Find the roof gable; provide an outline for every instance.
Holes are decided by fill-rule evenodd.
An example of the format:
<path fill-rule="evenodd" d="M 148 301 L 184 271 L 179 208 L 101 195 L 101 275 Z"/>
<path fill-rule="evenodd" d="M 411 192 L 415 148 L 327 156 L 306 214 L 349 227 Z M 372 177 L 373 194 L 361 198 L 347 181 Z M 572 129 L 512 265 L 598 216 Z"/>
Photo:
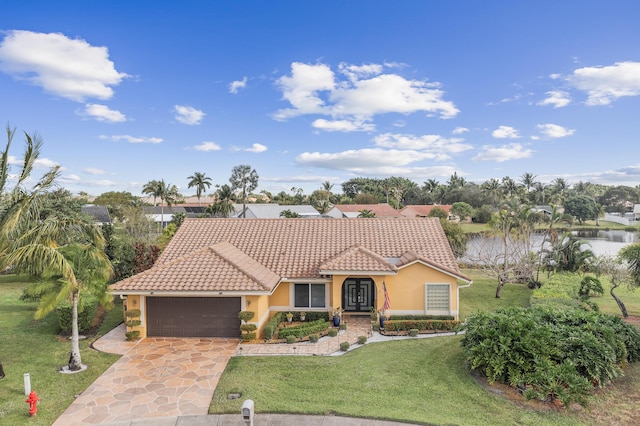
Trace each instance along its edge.
<path fill-rule="evenodd" d="M 397 272 L 397 268 L 383 257 L 368 249 L 359 244 L 349 248 L 320 264 L 319 269 L 320 274 L 331 274 L 339 272 L 351 272 L 355 271 L 364 272 L 371 274 L 380 273 L 388 274 Z"/>
<path fill-rule="evenodd" d="M 272 291 L 279 282 L 281 278 L 227 242 L 222 242 L 209 247 L 204 247 L 167 263 L 159 264 L 148 270 L 119 282 L 111 286 L 112 290 L 129 291 L 157 291 L 161 292 L 182 291 L 215 292 L 224 291 L 259 292 Z"/>

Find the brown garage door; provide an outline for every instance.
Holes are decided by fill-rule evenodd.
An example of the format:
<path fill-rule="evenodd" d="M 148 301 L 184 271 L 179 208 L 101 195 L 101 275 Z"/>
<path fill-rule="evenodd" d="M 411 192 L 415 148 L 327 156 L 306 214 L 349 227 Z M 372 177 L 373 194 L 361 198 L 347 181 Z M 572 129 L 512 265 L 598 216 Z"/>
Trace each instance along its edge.
<path fill-rule="evenodd" d="M 152 337 L 240 337 L 238 313 L 241 307 L 240 298 L 219 298 L 173 297 L 147 297 L 147 336 Z"/>

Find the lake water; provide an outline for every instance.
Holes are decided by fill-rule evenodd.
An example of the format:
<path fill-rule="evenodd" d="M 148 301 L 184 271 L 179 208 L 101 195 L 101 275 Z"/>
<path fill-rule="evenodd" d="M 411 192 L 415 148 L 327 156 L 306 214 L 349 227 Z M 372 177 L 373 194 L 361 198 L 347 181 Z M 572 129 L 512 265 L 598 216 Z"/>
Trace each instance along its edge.
<path fill-rule="evenodd" d="M 620 230 L 613 230 L 609 231 L 599 230 L 590 230 L 586 231 L 572 231 L 572 234 L 589 244 L 591 249 L 596 256 L 605 255 L 610 256 L 614 256 L 618 254 L 619 250 L 626 246 L 640 241 L 637 233 Z M 459 260 L 463 262 L 476 263 L 473 259 L 486 258 L 486 253 L 499 253 L 503 250 L 502 241 L 496 237 L 486 237 L 482 236 L 469 239 L 467 246 L 467 253 Z M 544 238 L 544 234 L 536 234 L 532 239 L 532 249 L 537 252 L 542 245 Z"/>

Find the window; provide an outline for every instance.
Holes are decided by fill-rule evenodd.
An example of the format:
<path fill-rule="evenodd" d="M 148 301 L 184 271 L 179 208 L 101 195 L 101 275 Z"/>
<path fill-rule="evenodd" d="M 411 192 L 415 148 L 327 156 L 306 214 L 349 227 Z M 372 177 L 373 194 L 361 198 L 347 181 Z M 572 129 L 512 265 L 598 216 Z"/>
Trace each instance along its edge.
<path fill-rule="evenodd" d="M 425 291 L 425 306 L 427 313 L 435 311 L 438 312 L 444 312 L 448 313 L 450 309 L 450 284 L 427 284 Z"/>
<path fill-rule="evenodd" d="M 302 308 L 307 307 L 312 307 L 323 308 L 326 306 L 325 301 L 325 284 L 295 284 L 294 289 L 294 306 Z"/>

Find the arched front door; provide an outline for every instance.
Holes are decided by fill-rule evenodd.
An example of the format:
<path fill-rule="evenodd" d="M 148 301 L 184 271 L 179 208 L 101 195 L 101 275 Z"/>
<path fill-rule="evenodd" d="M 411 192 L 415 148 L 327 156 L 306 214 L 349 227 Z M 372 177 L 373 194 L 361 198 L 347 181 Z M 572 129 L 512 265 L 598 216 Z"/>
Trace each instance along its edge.
<path fill-rule="evenodd" d="M 347 312 L 369 312 L 375 301 L 375 285 L 372 279 L 368 278 L 349 278 L 344 281 L 342 288 L 342 307 Z"/>

